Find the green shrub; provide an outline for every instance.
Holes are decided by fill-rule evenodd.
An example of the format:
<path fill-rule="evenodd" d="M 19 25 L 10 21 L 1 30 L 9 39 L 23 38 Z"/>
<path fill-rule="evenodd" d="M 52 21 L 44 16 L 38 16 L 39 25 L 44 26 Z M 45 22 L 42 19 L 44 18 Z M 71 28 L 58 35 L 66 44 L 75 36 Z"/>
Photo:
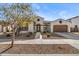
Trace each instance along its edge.
<path fill-rule="evenodd" d="M 11 35 L 9 34 L 7 34 L 6 37 L 11 37 Z"/>
<path fill-rule="evenodd" d="M 47 37 L 50 37 L 50 35 L 47 35 Z"/>
<path fill-rule="evenodd" d="M 6 30 L 6 32 L 9 32 L 9 30 Z"/>
<path fill-rule="evenodd" d="M 27 36 L 26 34 L 26 37 L 30 37 L 29 33 Z"/>
<path fill-rule="evenodd" d="M 30 35 L 34 34 L 32 32 L 28 32 L 29 36 Z"/>
<path fill-rule="evenodd" d="M 46 33 L 46 31 L 42 32 L 45 33 Z"/>

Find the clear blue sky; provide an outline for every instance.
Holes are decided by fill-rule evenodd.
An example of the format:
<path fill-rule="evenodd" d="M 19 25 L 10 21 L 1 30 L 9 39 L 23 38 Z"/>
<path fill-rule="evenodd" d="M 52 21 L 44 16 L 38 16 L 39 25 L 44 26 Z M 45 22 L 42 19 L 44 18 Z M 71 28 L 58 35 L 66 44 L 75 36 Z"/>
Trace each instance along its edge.
<path fill-rule="evenodd" d="M 67 19 L 75 16 L 79 16 L 79 4 L 77 3 L 71 3 L 73 4 L 69 3 L 62 3 L 64 4 L 60 3 L 51 3 L 53 4 L 49 3 L 32 3 L 33 8 L 37 10 L 36 13 L 40 16 L 44 17 L 46 21 L 47 20 L 55 20 L 59 18 Z M 5 4 L 0 4 L 0 6 L 3 6 Z M 0 17 L 2 17 L 1 13 L 3 12 L 0 12 Z"/>
<path fill-rule="evenodd" d="M 37 2 L 36 4 L 32 4 L 34 8 L 35 7 L 38 11 L 37 10 L 37 14 L 45 18 L 45 20 L 54 20 L 60 18 L 67 19 L 75 16 L 79 16 L 79 4 L 77 3 L 71 3 L 73 4 L 69 3 L 62 3 L 64 4 L 60 3 L 54 3 L 50 4 L 49 2 L 49 4 L 45 3 L 40 3 L 38 4 Z"/>

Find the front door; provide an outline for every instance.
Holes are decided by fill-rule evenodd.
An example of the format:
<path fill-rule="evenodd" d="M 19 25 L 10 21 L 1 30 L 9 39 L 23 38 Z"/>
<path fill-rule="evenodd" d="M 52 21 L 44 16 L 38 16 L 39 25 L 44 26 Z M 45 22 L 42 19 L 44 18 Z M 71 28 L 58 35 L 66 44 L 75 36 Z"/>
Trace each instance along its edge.
<path fill-rule="evenodd" d="M 38 24 L 36 26 L 36 31 L 39 32 L 41 31 L 41 26 L 42 25 Z"/>

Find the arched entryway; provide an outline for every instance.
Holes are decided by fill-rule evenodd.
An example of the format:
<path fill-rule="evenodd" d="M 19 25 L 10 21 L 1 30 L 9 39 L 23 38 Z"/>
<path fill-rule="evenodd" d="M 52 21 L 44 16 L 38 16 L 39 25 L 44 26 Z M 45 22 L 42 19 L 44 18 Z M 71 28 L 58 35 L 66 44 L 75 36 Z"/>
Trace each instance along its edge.
<path fill-rule="evenodd" d="M 36 25 L 36 30 L 37 32 L 41 32 L 41 25 L 39 24 Z"/>

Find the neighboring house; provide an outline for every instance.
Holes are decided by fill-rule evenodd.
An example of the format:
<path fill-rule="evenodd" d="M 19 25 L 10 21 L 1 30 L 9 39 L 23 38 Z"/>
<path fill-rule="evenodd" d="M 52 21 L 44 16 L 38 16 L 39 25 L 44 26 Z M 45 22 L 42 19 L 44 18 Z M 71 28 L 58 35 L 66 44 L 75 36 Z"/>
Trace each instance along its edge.
<path fill-rule="evenodd" d="M 7 25 L 9 26 L 5 26 L 1 27 L 3 28 L 2 32 L 11 32 L 12 30 L 11 25 Z"/>
<path fill-rule="evenodd" d="M 71 31 L 73 31 L 78 32 L 79 30 L 79 16 L 75 16 L 77 17 L 73 17 L 67 20 L 72 23 Z"/>
<path fill-rule="evenodd" d="M 26 23 L 27 26 L 26 27 L 22 27 L 18 26 L 18 28 L 21 30 L 19 31 L 33 32 L 78 32 L 79 30 L 79 16 L 73 17 L 69 19 L 66 20 L 62 19 L 61 18 L 54 21 L 45 21 L 44 18 L 37 16 L 35 20 L 34 18 L 34 21 L 30 23 L 31 24 Z M 10 32 L 12 30 L 11 25 L 9 25 L 5 27 L 6 26 L 3 27 L 0 25 L 0 33 L 1 31 L 7 31 L 5 29 L 7 28 L 9 29 Z M 4 30 L 1 29 L 1 28 L 5 28 L 4 29 Z"/>
<path fill-rule="evenodd" d="M 0 25 L 0 32 L 11 32 L 12 30 L 12 29 L 11 25 L 7 25 L 7 26 Z"/>

